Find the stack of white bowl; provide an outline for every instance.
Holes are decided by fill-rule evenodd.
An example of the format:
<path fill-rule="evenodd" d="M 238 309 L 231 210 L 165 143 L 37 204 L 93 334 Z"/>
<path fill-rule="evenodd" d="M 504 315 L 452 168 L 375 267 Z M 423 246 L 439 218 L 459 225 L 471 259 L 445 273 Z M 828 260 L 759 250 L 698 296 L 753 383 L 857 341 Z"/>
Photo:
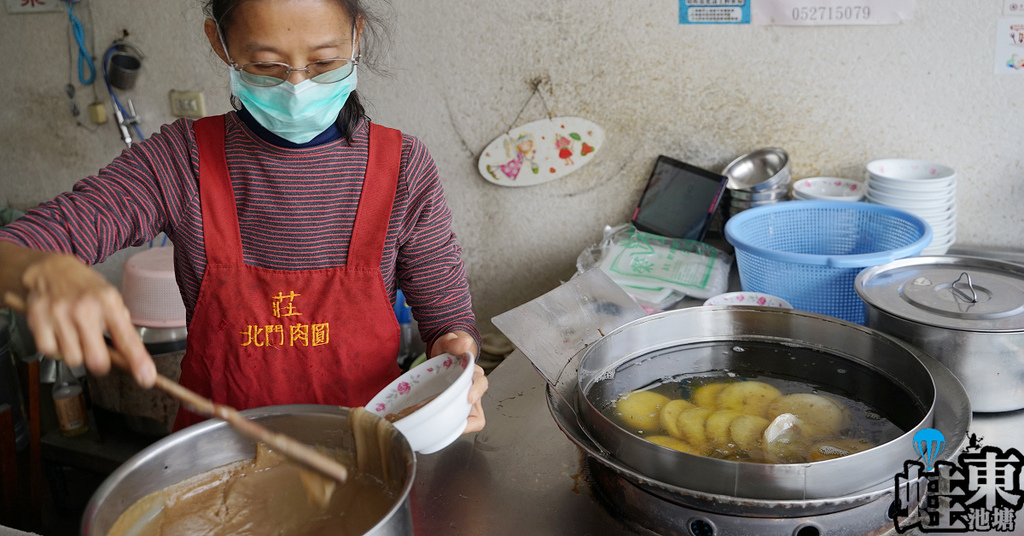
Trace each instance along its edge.
<path fill-rule="evenodd" d="M 870 162 L 867 166 L 867 201 L 902 209 L 921 217 L 931 225 L 933 233 L 932 242 L 922 251 L 921 255 L 943 255 L 956 240 L 956 172 L 950 167 L 926 161 L 907 159 L 884 159 Z"/>
<path fill-rule="evenodd" d="M 846 201 L 856 202 L 864 199 L 866 190 L 863 182 L 850 179 L 831 177 L 813 177 L 796 180 L 792 186 L 792 200 L 813 200 Z"/>

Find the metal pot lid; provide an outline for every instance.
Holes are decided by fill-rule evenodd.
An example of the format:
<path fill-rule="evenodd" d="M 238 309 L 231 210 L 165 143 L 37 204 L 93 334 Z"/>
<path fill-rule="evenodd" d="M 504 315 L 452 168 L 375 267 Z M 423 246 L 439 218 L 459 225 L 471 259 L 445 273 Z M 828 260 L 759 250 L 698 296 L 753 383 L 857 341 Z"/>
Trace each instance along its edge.
<path fill-rule="evenodd" d="M 1024 266 L 985 258 L 962 256 L 933 256 L 908 258 L 863 270 L 856 279 L 855 287 L 858 294 L 866 303 L 896 317 L 923 324 L 948 329 L 978 332 L 1004 332 L 1024 330 Z"/>

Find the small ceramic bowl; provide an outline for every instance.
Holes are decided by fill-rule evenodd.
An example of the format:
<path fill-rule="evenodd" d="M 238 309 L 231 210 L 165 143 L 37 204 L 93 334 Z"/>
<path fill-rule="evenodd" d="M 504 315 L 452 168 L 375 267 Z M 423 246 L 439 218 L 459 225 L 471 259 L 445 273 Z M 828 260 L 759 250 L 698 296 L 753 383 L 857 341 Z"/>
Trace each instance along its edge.
<path fill-rule="evenodd" d="M 920 160 L 906 159 L 883 159 L 870 162 L 865 166 L 871 179 L 905 188 L 940 188 L 951 185 L 957 175 L 952 168 L 939 164 Z"/>
<path fill-rule="evenodd" d="M 424 362 L 402 375 L 377 394 L 365 406 L 368 411 L 385 418 L 390 414 L 398 415 L 403 410 L 423 403 L 420 408 L 393 422 L 394 426 L 405 435 L 411 446 L 417 453 L 428 454 L 438 451 L 455 441 L 465 430 L 471 407 L 468 398 L 473 376 L 473 357 L 469 353 L 458 356 L 441 354 Z"/>
<path fill-rule="evenodd" d="M 865 188 L 862 182 L 849 179 L 829 177 L 812 177 L 798 180 L 792 184 L 794 194 L 807 199 L 842 201 L 861 201 L 865 194 Z"/>
<path fill-rule="evenodd" d="M 956 180 L 952 179 L 952 184 L 941 188 L 923 189 L 904 188 L 900 186 L 875 180 L 869 178 L 867 185 L 868 190 L 876 191 L 890 195 L 903 197 L 918 198 L 922 199 L 945 198 L 955 196 L 956 192 Z"/>
<path fill-rule="evenodd" d="M 934 217 L 923 218 L 932 226 L 933 232 L 933 242 L 940 233 L 953 229 L 956 225 L 956 217 L 936 216 Z"/>
<path fill-rule="evenodd" d="M 908 209 L 937 209 L 948 207 L 955 202 L 955 198 L 921 199 L 906 197 L 895 196 L 888 194 L 869 188 L 866 197 L 871 201 L 893 207 Z"/>
<path fill-rule="evenodd" d="M 784 299 L 774 296 L 762 293 L 741 291 L 721 294 L 710 298 L 703 303 L 707 306 L 726 305 L 734 305 L 773 307 L 788 309 L 792 309 L 792 306 Z"/>
<path fill-rule="evenodd" d="M 933 221 L 940 221 L 956 217 L 956 205 L 955 202 L 947 206 L 934 207 L 930 208 L 908 207 L 892 207 L 899 208 L 923 218 L 931 223 Z M 871 202 L 882 204 L 886 204 L 873 199 Z M 868 199 L 872 198 L 869 192 Z"/>

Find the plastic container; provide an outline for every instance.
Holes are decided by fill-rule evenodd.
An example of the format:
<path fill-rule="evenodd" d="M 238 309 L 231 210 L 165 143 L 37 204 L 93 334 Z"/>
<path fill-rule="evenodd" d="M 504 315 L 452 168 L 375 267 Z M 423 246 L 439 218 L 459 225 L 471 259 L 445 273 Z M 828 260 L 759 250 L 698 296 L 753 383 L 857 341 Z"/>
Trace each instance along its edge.
<path fill-rule="evenodd" d="M 796 309 L 822 314 L 861 324 L 865 322 L 864 304 L 855 291 L 854 280 L 862 269 L 917 255 L 932 241 L 932 230 L 925 220 L 906 211 L 876 204 L 829 201 L 795 201 L 749 209 L 730 218 L 725 227 L 726 239 L 735 249 L 741 285 L 744 291 L 767 293 L 785 299 Z"/>
<path fill-rule="evenodd" d="M 174 250 L 172 246 L 151 248 L 131 256 L 124 264 L 122 278 L 122 294 L 126 305 L 136 326 L 151 328 L 177 328 L 186 326 L 186 312 L 174 274 Z"/>
<path fill-rule="evenodd" d="M 56 361 L 57 375 L 52 390 L 52 394 L 58 420 L 60 433 L 65 436 L 70 437 L 83 434 L 88 431 L 88 419 L 82 384 L 67 365 L 62 361 Z"/>
<path fill-rule="evenodd" d="M 109 60 L 108 69 L 108 77 L 110 85 L 122 90 L 128 90 L 133 88 L 141 67 L 141 60 L 133 54 L 122 50 L 112 54 Z"/>

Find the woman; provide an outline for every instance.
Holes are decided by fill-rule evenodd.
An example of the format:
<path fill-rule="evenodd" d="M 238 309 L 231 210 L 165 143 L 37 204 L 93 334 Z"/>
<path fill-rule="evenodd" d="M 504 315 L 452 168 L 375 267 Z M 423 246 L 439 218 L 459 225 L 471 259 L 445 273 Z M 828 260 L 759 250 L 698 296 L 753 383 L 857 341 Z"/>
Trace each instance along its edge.
<path fill-rule="evenodd" d="M 175 244 L 175 269 L 187 312 L 189 334 L 180 383 L 215 401 L 240 408 L 290 403 L 362 405 L 400 373 L 396 363 L 400 332 L 391 305 L 400 285 L 417 319 L 430 354 L 477 352 L 477 336 L 459 248 L 450 229 L 451 219 L 432 159 L 418 139 L 369 123 L 354 91 L 364 29 L 370 19 L 358 0 L 209 0 L 205 32 L 215 52 L 228 65 L 235 112 L 196 121 L 179 120 L 126 151 L 104 169 L 0 231 L 0 290 L 25 299 L 38 349 L 47 354 L 60 354 L 71 367 L 84 363 L 92 373 L 105 374 L 111 363 L 102 335 L 107 331 L 141 386 L 152 386 L 156 369 L 136 333 L 119 293 L 85 264 L 99 262 L 118 249 L 141 244 L 164 231 Z M 484 423 L 480 399 L 488 384 L 478 366 L 469 398 L 474 407 L 466 431 L 480 430 Z M 201 419 L 182 408 L 175 423 L 176 430 Z"/>

